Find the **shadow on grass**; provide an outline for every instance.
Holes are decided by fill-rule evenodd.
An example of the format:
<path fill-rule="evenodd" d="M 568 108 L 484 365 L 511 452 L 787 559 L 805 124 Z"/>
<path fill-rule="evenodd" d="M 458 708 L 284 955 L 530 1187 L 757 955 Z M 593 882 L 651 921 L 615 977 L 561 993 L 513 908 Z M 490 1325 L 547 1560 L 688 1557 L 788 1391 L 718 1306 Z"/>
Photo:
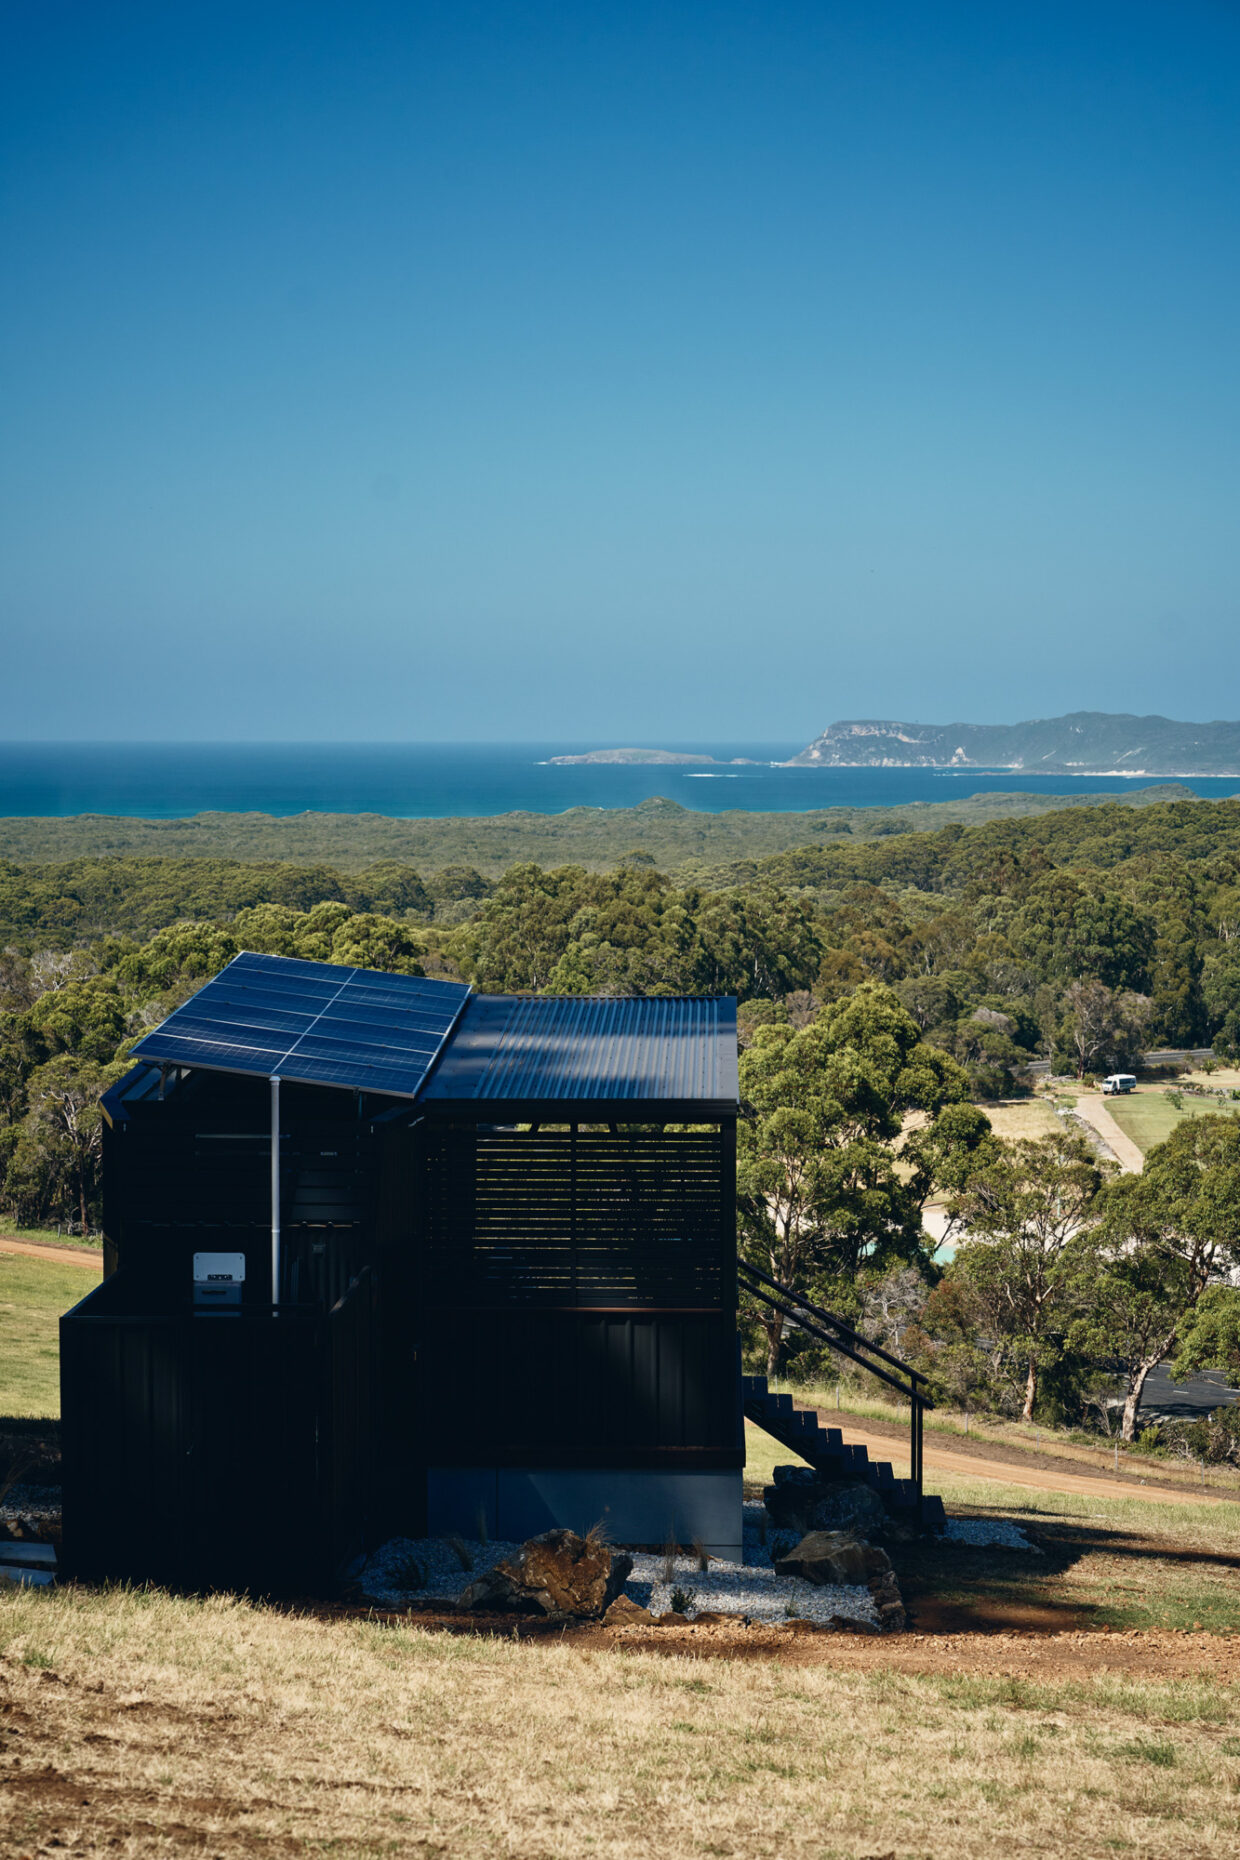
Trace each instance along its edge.
<path fill-rule="evenodd" d="M 1225 1630 L 1240 1628 L 1240 1602 L 1234 1589 L 1240 1554 L 1232 1549 L 1212 1551 L 1180 1546 L 1173 1538 L 1074 1519 L 1021 1519 L 1020 1523 L 1039 1553 L 932 1540 L 891 1549 L 913 1628 L 928 1633 L 1025 1631 L 1051 1633 L 1107 1628 L 1189 1627 L 1198 1623 Z"/>

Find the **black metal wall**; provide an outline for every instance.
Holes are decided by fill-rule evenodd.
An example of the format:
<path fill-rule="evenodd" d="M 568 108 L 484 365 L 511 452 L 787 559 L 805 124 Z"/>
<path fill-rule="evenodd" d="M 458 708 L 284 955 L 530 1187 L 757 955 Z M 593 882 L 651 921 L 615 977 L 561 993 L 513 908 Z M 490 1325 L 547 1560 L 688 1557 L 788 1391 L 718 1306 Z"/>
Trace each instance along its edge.
<path fill-rule="evenodd" d="M 324 1588 L 348 1554 L 363 1546 L 373 1492 L 375 1287 L 365 1271 L 329 1314 L 309 1311 L 173 1314 L 156 1310 L 122 1270 L 60 1320 L 65 1570 L 74 1577 L 157 1581 L 188 1588 L 245 1588 L 286 1593 Z"/>
<path fill-rule="evenodd" d="M 373 1535 L 422 1529 L 426 1465 L 716 1468 L 743 1463 L 735 1336 L 735 1129 L 511 1130 L 429 1119 L 390 1103 L 363 1119 L 351 1094 L 296 1087 L 282 1093 L 283 1284 L 280 1318 L 271 1318 L 268 1094 L 262 1081 L 198 1074 L 161 1101 L 149 1093 L 105 1135 L 106 1222 L 120 1272 L 62 1323 L 68 1557 L 80 1571 L 196 1583 L 311 1581 L 311 1541 L 335 1555 L 347 1517 Z M 215 1250 L 247 1254 L 246 1304 L 239 1319 L 189 1314 L 192 1253 Z M 367 1265 L 365 1311 L 346 1287 Z"/>
<path fill-rule="evenodd" d="M 438 1306 L 430 1315 L 419 1357 L 426 1424 L 422 1438 L 426 1457 L 444 1465 L 618 1467 L 673 1470 L 712 1469 L 741 1465 L 741 1429 L 734 1325 L 713 1314 L 501 1310 Z"/>

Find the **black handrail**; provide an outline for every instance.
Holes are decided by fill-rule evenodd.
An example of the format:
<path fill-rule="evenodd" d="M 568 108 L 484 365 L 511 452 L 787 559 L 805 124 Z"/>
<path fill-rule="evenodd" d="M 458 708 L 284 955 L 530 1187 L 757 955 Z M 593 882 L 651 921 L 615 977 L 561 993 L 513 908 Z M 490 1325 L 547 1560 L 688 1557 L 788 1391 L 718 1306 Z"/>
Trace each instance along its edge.
<path fill-rule="evenodd" d="M 925 1409 L 934 1406 L 931 1397 L 917 1386 L 926 1378 L 842 1321 L 804 1298 L 792 1288 L 781 1284 L 748 1262 L 738 1260 L 738 1276 L 741 1287 L 770 1308 L 792 1319 L 804 1330 L 859 1365 L 910 1401 L 910 1477 L 915 1487 L 919 1514 L 923 1497 L 923 1418 Z M 863 1351 L 880 1357 L 908 1380 L 903 1381 L 867 1359 Z M 831 1332 L 843 1333 L 848 1342 Z"/>
<path fill-rule="evenodd" d="M 795 1300 L 798 1307 L 845 1334 L 855 1346 L 878 1356 L 915 1382 L 927 1380 L 919 1372 L 857 1331 L 844 1320 L 820 1307 L 800 1293 L 776 1280 L 748 1261 L 740 1260 L 737 1265 L 740 1272 L 760 1281 L 772 1290 Z"/>
<path fill-rule="evenodd" d="M 928 1398 L 917 1390 L 913 1378 L 914 1372 L 907 1371 L 910 1379 L 907 1383 L 867 1360 L 862 1353 L 867 1340 L 859 1337 L 855 1346 L 835 1336 L 809 1314 L 797 1293 L 786 1287 L 777 1287 L 785 1298 L 778 1298 L 758 1284 L 748 1284 L 741 1268 L 741 1285 L 753 1296 L 797 1323 L 805 1330 L 855 1362 L 901 1394 L 927 1404 Z"/>

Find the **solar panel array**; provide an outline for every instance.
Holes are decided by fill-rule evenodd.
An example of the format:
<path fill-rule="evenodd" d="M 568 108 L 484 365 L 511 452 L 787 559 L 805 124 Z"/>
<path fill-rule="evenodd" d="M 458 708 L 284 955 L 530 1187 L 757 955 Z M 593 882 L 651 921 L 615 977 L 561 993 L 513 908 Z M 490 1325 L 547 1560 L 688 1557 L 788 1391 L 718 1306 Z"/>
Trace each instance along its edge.
<path fill-rule="evenodd" d="M 174 1065 L 205 1068 L 412 1097 L 417 1093 L 469 997 L 467 985 L 276 956 L 244 952 L 134 1048 L 134 1057 Z"/>

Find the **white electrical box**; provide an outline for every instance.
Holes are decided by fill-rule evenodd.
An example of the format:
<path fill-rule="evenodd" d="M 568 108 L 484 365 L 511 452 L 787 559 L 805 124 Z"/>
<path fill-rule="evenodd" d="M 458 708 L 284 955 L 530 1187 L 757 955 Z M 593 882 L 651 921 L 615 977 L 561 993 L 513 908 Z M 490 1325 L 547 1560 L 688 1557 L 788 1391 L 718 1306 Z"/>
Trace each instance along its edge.
<path fill-rule="evenodd" d="M 239 1309 L 242 1299 L 242 1289 L 245 1279 L 245 1257 L 243 1253 L 201 1252 L 193 1255 L 193 1287 L 195 1309 Z"/>

